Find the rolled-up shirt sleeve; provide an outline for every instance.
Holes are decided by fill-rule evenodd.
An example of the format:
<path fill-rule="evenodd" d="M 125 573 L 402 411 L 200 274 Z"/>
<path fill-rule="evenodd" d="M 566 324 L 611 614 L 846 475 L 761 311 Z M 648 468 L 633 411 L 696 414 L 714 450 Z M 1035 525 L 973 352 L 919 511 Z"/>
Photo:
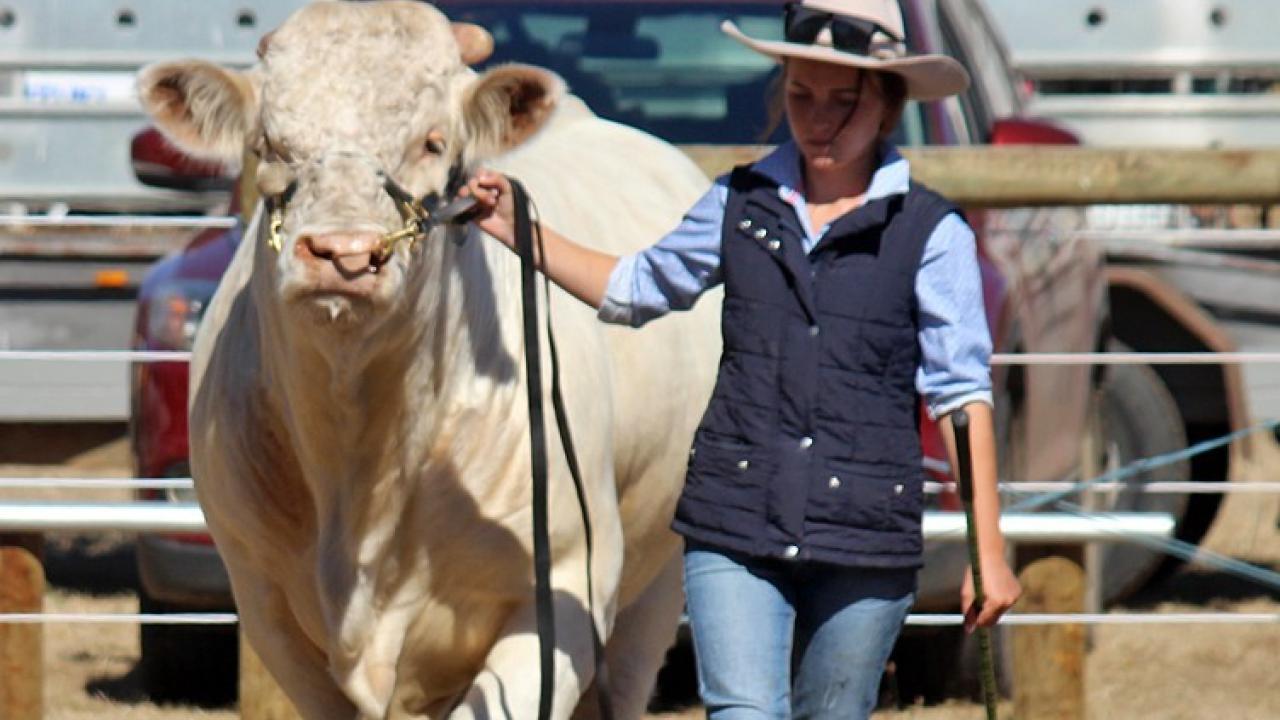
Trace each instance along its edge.
<path fill-rule="evenodd" d="M 984 308 L 984 302 L 974 234 L 967 224 L 955 213 L 943 219 L 934 230 L 927 242 L 916 280 L 916 293 L 919 310 L 918 340 L 922 356 L 916 379 L 917 390 L 924 399 L 929 415 L 935 419 L 976 400 L 992 405 L 990 362 L 992 345 Z"/>
<path fill-rule="evenodd" d="M 687 212 L 678 226 L 654 245 L 638 253 L 622 257 L 610 275 L 604 299 L 598 313 L 599 320 L 638 327 L 673 310 L 689 309 L 702 293 L 720 283 L 721 233 L 728 191 L 726 178 L 721 178 Z"/>

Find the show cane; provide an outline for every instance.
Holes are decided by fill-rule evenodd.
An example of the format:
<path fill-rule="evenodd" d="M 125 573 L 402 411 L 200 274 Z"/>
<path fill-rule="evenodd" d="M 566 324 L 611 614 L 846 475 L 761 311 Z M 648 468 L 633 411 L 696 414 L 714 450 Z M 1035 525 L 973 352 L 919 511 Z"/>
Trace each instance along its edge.
<path fill-rule="evenodd" d="M 969 432 L 969 417 L 962 408 L 951 415 L 958 468 L 956 473 L 965 515 L 967 542 L 974 592 L 974 607 L 979 613 L 985 602 L 978 546 L 978 532 L 974 518 L 973 501 L 973 473 Z M 987 720 L 997 720 L 997 695 L 990 627 L 978 627 L 977 631 L 981 657 L 982 691 Z"/>

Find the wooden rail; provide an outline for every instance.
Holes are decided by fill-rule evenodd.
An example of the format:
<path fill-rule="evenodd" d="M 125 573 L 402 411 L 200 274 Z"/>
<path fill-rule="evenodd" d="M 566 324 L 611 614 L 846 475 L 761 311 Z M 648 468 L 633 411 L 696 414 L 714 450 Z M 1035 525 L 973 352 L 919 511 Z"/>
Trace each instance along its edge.
<path fill-rule="evenodd" d="M 1073 206 L 1099 204 L 1280 204 L 1280 149 L 1222 150 L 1153 149 L 1118 150 L 1067 146 L 1026 146 L 925 147 L 902 150 L 912 165 L 912 177 L 934 188 L 955 202 L 970 207 Z M 689 145 L 680 147 L 709 175 L 716 176 L 739 164 L 759 157 L 769 150 L 766 146 L 723 146 Z"/>

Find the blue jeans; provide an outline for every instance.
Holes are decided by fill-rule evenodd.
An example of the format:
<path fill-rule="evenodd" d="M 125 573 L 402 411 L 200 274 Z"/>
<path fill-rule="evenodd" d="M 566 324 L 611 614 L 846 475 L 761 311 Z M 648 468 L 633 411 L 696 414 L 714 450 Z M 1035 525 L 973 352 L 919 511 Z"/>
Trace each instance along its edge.
<path fill-rule="evenodd" d="M 710 720 L 848 720 L 868 717 L 875 707 L 883 669 L 914 598 L 916 570 L 855 568 L 754 558 L 690 543 L 684 555 L 685 589 L 698 671 L 699 691 Z"/>

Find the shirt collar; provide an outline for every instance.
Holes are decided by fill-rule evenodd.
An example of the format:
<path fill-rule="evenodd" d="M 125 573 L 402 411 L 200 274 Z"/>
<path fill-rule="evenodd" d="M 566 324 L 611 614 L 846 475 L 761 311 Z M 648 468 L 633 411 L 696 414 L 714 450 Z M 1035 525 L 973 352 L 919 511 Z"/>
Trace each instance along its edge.
<path fill-rule="evenodd" d="M 800 154 L 794 141 L 788 141 L 779 145 L 774 151 L 755 163 L 754 169 L 777 184 L 780 196 L 789 201 L 801 198 L 802 177 L 800 169 Z M 908 160 L 900 154 L 896 146 L 886 141 L 881 143 L 879 150 L 880 162 L 871 179 L 865 200 L 870 201 L 909 192 L 910 170 Z"/>

